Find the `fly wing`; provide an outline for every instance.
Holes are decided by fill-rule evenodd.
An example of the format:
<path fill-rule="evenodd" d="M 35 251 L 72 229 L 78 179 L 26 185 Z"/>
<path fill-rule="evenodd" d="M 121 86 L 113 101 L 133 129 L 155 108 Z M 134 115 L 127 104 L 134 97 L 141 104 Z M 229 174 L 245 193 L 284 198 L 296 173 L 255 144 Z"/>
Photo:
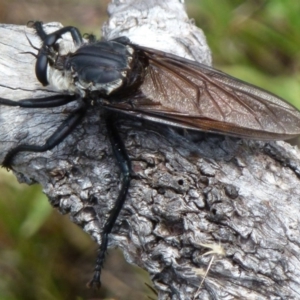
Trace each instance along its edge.
<path fill-rule="evenodd" d="M 239 80 L 213 68 L 163 52 L 156 50 L 134 45 L 139 54 L 147 59 L 149 63 L 144 80 L 139 89 L 132 97 L 128 97 L 119 102 L 110 102 L 109 107 L 142 118 L 174 126 L 217 133 L 246 138 L 271 140 L 276 139 L 288 139 L 300 134 L 300 113 L 297 109 L 280 98 L 257 87 Z"/>

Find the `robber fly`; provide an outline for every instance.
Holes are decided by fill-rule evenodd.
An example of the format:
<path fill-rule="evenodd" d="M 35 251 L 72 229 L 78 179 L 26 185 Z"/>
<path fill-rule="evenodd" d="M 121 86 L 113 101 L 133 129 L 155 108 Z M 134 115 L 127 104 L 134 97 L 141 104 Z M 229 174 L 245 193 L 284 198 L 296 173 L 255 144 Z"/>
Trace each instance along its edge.
<path fill-rule="evenodd" d="M 239 80 L 208 66 L 157 50 L 132 44 L 128 38 L 124 37 L 108 41 L 97 41 L 91 37 L 86 43 L 76 27 L 64 27 L 49 34 L 45 33 L 42 22 L 30 23 L 43 43 L 37 51 L 35 70 L 37 78 L 43 86 L 50 85 L 56 88 L 61 94 L 43 98 L 24 99 L 17 101 L 0 98 L 0 105 L 16 106 L 30 108 L 45 108 L 61 106 L 76 100 L 80 106 L 62 122 L 51 136 L 47 137 L 44 145 L 21 144 L 10 150 L 1 165 L 11 169 L 13 163 L 13 158 L 22 151 L 41 152 L 52 149 L 68 136 L 83 119 L 89 106 L 98 107 L 106 112 L 105 122 L 113 151 L 121 171 L 122 183 L 118 198 L 103 228 L 102 241 L 97 258 L 94 276 L 89 285 L 100 286 L 100 277 L 108 242 L 108 235 L 113 227 L 125 200 L 130 183 L 130 161 L 114 120 L 114 113 L 119 113 L 171 126 L 258 140 L 271 140 L 290 139 L 300 134 L 300 111 L 280 98 L 259 88 Z M 62 54 L 59 41 L 65 33 L 70 33 L 74 44 L 69 52 Z"/>

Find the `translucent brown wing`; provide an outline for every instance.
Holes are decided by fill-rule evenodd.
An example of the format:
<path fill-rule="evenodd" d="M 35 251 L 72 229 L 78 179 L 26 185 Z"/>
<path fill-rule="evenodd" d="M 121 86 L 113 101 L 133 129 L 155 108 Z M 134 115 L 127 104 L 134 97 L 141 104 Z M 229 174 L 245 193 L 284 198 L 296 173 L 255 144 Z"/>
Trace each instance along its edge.
<path fill-rule="evenodd" d="M 147 58 L 149 62 L 144 81 L 137 92 L 120 103 L 113 102 L 109 104 L 111 108 L 142 118 L 161 123 L 186 128 L 217 133 L 246 138 L 271 140 L 276 139 L 288 139 L 300 134 L 300 112 L 282 99 L 257 87 L 239 80 L 205 65 L 201 64 L 159 51 L 134 45 L 139 54 Z"/>

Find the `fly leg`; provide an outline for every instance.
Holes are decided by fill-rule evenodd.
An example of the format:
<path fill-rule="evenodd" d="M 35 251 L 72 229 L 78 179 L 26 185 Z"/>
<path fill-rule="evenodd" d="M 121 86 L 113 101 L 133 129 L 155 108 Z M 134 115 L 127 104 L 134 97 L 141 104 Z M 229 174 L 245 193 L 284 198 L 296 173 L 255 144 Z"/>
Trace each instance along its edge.
<path fill-rule="evenodd" d="M 78 100 L 78 96 L 70 95 L 53 95 L 55 96 L 51 96 L 42 98 L 31 98 L 14 101 L 15 100 L 11 100 L 4 98 L 0 98 L 0 105 L 28 108 L 48 108 L 62 106 L 71 102 Z"/>
<path fill-rule="evenodd" d="M 101 274 L 101 270 L 103 265 L 108 244 L 108 236 L 111 231 L 122 208 L 126 198 L 128 191 L 131 179 L 131 162 L 126 150 L 125 146 L 119 133 L 117 128 L 115 119 L 111 115 L 106 118 L 106 126 L 113 152 L 121 172 L 121 188 L 117 199 L 114 205 L 104 226 L 102 234 L 102 241 L 100 246 L 98 252 L 95 269 L 94 270 L 94 275 L 92 279 L 88 284 L 88 287 L 96 286 L 98 288 L 102 285 L 100 280 Z"/>
<path fill-rule="evenodd" d="M 60 29 L 49 34 L 46 33 L 43 28 L 43 23 L 39 21 L 33 22 L 29 21 L 28 24 L 29 27 L 33 27 L 36 31 L 37 35 L 40 37 L 43 42 L 43 45 L 48 46 L 52 46 L 56 43 L 58 39 L 62 37 L 62 35 L 66 33 L 70 33 L 74 42 L 77 46 L 81 45 L 83 41 L 81 35 L 79 31 L 76 27 L 71 26 L 67 26 Z"/>
<path fill-rule="evenodd" d="M 84 105 L 78 109 L 68 116 L 55 131 L 46 141 L 44 145 L 21 144 L 10 150 L 6 155 L 2 163 L 2 167 L 11 168 L 13 158 L 20 152 L 28 151 L 29 152 L 44 152 L 53 148 L 65 139 L 76 127 L 80 122 L 85 114 L 86 110 L 86 106 Z M 2 98 L 0 98 L 0 104 L 11 106 L 15 106 L 35 108 L 39 108 L 59 106 L 63 105 L 69 102 L 77 100 L 74 96 L 53 96 L 49 97 L 40 99 L 26 99 L 18 101 L 13 101 Z"/>
<path fill-rule="evenodd" d="M 38 22 L 29 22 L 27 25 L 33 27 L 36 31 L 37 35 L 39 36 L 43 43 L 41 48 L 40 48 L 36 57 L 37 59 L 35 67 L 35 71 L 37 79 L 41 82 L 43 86 L 49 85 L 48 78 L 48 71 L 47 71 L 49 63 L 49 54 L 54 52 L 58 55 L 59 45 L 55 43 L 61 38 L 64 33 L 70 33 L 74 42 L 75 46 L 80 46 L 83 42 L 81 35 L 78 29 L 74 27 L 70 26 L 64 27 L 58 30 L 48 34 L 44 31 L 42 22 L 36 21 Z"/>

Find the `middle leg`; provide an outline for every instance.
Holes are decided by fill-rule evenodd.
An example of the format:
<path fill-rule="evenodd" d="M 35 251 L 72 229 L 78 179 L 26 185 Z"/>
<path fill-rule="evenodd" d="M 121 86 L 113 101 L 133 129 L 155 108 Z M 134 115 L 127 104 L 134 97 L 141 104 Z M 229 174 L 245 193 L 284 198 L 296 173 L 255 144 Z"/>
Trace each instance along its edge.
<path fill-rule="evenodd" d="M 44 145 L 25 144 L 21 144 L 10 150 L 6 155 L 2 163 L 2 167 L 11 168 L 12 162 L 14 157 L 20 152 L 28 151 L 31 152 L 44 152 L 53 148 L 64 140 L 76 127 L 80 122 L 84 116 L 86 112 L 86 107 L 84 104 L 83 106 L 70 114 L 61 124 L 55 131 L 46 141 Z"/>

